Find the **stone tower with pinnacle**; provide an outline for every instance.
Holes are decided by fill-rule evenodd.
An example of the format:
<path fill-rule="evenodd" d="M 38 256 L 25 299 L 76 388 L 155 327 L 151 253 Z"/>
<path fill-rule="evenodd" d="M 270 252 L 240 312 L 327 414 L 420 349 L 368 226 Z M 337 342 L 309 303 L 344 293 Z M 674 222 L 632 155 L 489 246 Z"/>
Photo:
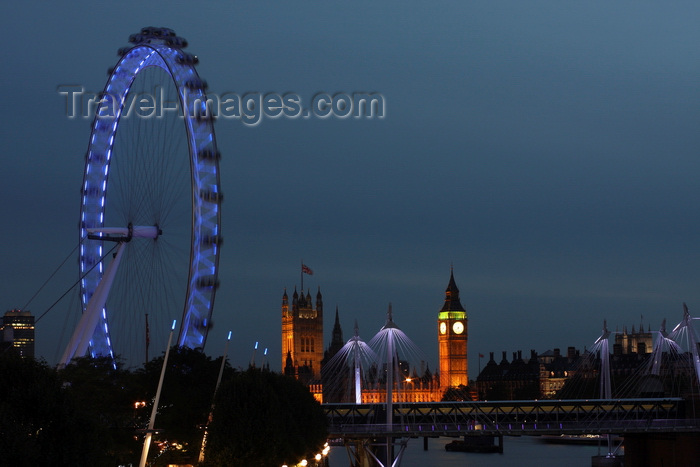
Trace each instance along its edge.
<path fill-rule="evenodd" d="M 467 313 L 460 301 L 459 290 L 454 279 L 453 269 L 445 292 L 445 301 L 438 314 L 437 327 L 439 354 L 440 383 L 442 388 L 455 387 L 461 385 L 468 386 L 469 382 L 468 373 L 468 324 Z"/>

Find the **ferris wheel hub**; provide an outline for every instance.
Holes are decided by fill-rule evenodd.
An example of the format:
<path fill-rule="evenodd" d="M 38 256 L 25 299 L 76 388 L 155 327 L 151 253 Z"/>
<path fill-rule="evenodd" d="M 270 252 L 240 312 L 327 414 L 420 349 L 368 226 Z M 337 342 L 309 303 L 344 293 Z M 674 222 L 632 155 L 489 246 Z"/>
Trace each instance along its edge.
<path fill-rule="evenodd" d="M 97 240 L 118 241 L 116 242 L 129 241 L 133 238 L 148 238 L 155 239 L 162 234 L 162 230 L 157 226 L 134 226 L 130 225 L 127 227 L 111 227 L 91 228 L 87 229 L 89 239 Z"/>

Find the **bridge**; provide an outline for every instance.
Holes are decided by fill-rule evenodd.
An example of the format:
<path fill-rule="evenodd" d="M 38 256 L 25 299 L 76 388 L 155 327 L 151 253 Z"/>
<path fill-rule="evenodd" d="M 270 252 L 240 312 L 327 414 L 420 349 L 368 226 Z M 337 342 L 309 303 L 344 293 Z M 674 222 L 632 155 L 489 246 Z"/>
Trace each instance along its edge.
<path fill-rule="evenodd" d="M 595 386 L 593 397 L 552 400 L 403 402 L 392 394 L 403 390 L 397 347 L 411 342 L 394 324 L 390 307 L 386 326 L 370 341 L 379 349 L 375 361 L 392 370 L 383 372 L 384 380 L 378 383 L 386 390 L 386 403 L 362 403 L 361 352 L 353 339 L 334 358 L 343 358 L 342 364 L 345 369 L 352 363 L 352 377 L 346 378 L 354 383 L 355 403 L 323 403 L 328 422 L 329 437 L 342 440 L 355 466 L 399 466 L 409 438 L 423 437 L 426 442 L 429 437 L 497 436 L 501 439 L 506 435 L 622 435 L 626 445 L 626 466 L 648 465 L 649 458 L 659 452 L 670 452 L 674 458 L 669 465 L 690 465 L 700 458 L 700 420 L 696 408 L 698 396 L 677 397 L 682 394 L 696 394 L 700 376 L 700 345 L 691 324 L 693 319 L 684 303 L 684 318 L 670 334 L 666 332 L 664 321 L 648 358 L 635 370 L 624 368 L 613 373 L 609 345 L 610 332 L 604 322 L 603 331 L 574 373 L 581 387 L 571 386 L 569 393 L 581 390 L 588 395 Z M 621 465 L 611 436 L 607 436 L 608 447 L 607 462 L 613 460 Z M 625 383 L 613 389 L 612 380 L 614 376 Z M 687 339 L 686 352 L 679 343 L 683 338 Z M 659 457 L 660 462 L 671 460 Z"/>
<path fill-rule="evenodd" d="M 399 466 L 409 438 L 423 437 L 426 450 L 428 437 L 470 437 L 487 436 L 500 438 L 498 446 L 503 451 L 503 436 L 524 435 L 616 435 L 625 438 L 625 464 L 633 467 L 653 465 L 692 465 L 700 456 L 700 418 L 696 418 L 694 401 L 676 397 L 664 398 L 541 400 L 517 401 L 475 401 L 408 403 L 392 404 L 389 417 L 387 404 L 322 404 L 329 422 L 329 438 L 342 440 L 347 449 L 353 466 Z M 593 458 L 593 465 L 621 466 L 618 450 L 611 436 L 607 438 L 607 455 L 597 460 Z"/>
<path fill-rule="evenodd" d="M 478 401 L 407 403 L 393 405 L 392 423 L 388 423 L 387 409 L 385 404 L 323 404 L 329 423 L 329 437 L 334 438 L 360 438 L 442 436 L 456 437 L 468 435 L 561 435 L 647 433 L 659 432 L 700 433 L 700 420 L 693 417 L 687 401 L 681 398 L 642 398 L 636 399 L 547 400 L 531 401 Z"/>

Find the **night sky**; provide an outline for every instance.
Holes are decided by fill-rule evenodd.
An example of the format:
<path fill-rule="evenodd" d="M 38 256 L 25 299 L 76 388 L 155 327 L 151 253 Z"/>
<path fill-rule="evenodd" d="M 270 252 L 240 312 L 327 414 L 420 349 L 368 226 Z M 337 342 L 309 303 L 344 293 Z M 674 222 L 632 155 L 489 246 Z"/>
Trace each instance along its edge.
<path fill-rule="evenodd" d="M 65 99 L 56 91 L 60 85 L 78 85 L 99 93 L 128 36 L 149 25 L 170 27 L 189 41 L 188 51 L 199 56 L 198 70 L 212 93 L 297 92 L 306 106 L 318 92 L 378 92 L 385 98 L 385 118 L 264 119 L 254 127 L 232 119 L 217 122 L 223 203 L 223 246 L 213 327 L 205 351 L 220 356 L 229 329 L 234 332 L 229 352 L 233 366 L 247 366 L 256 340 L 269 349 L 271 368 L 280 369 L 281 296 L 299 286 L 301 260 L 315 272 L 303 280 L 314 296 L 319 286 L 324 297 L 327 347 L 337 305 L 346 340 L 351 337 L 355 319 L 367 342 L 382 326 L 391 301 L 396 324 L 424 350 L 433 369 L 437 362 L 437 318 L 452 267 L 469 319 L 470 376 L 475 378 L 480 354 L 591 346 L 607 318 L 609 328 L 649 325 L 655 331 L 666 317 L 670 327 L 681 319 L 683 301 L 693 312 L 699 309 L 700 156 L 700 5 L 696 2 L 520 1 L 209 2 L 24 2 L 1 6 L 2 106 L 2 276 L 0 298 L 5 309 L 23 307 L 76 245 L 80 187 L 91 120 L 66 118 Z M 67 297 L 36 324 L 37 355 L 54 364 L 69 336 L 71 304 Z M 38 317 L 77 279 L 77 260 L 71 258 L 28 307 Z"/>

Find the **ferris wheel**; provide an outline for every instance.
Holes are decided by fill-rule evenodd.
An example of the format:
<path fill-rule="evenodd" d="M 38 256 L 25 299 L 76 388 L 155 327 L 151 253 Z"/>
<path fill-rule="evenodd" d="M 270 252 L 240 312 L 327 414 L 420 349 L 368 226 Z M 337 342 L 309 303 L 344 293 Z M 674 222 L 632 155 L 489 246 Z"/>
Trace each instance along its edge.
<path fill-rule="evenodd" d="M 218 162 L 220 157 L 215 138 L 211 110 L 207 107 L 206 85 L 195 69 L 197 57 L 183 51 L 188 43 L 169 29 L 149 27 L 129 37 L 132 46 L 119 49 L 120 60 L 109 72 L 109 78 L 97 104 L 87 151 L 81 195 L 79 228 L 80 240 L 79 265 L 81 278 L 80 293 L 83 311 L 80 344 L 70 344 L 62 360 L 66 363 L 75 356 L 89 355 L 113 357 L 130 353 L 129 348 L 145 348 L 147 360 L 149 342 L 160 329 L 168 330 L 173 319 L 179 322 L 178 346 L 201 349 L 205 345 L 216 293 L 220 244 L 220 207 L 222 199 Z M 110 254 L 118 243 L 117 253 Z M 116 272 L 108 271 L 112 264 Z"/>

